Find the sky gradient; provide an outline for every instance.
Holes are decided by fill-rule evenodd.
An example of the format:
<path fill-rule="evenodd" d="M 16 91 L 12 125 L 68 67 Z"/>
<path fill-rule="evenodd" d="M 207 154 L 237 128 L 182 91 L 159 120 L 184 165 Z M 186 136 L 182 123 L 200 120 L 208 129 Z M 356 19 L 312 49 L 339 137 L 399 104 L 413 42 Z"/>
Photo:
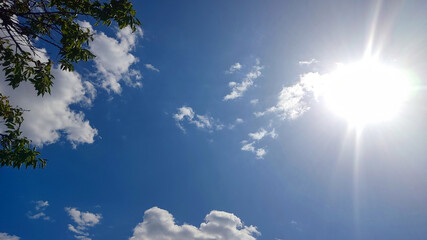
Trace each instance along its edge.
<path fill-rule="evenodd" d="M 142 28 L 134 33 L 115 27 L 92 27 L 91 22 L 81 22 L 82 27 L 93 28 L 95 37 L 90 49 L 98 56 L 94 61 L 78 64 L 73 74 L 54 69 L 55 84 L 51 95 L 40 100 L 28 85 L 12 91 L 1 80 L 0 89 L 11 96 L 11 102 L 32 110 L 25 115 L 24 133 L 38 145 L 48 164 L 44 170 L 0 168 L 0 240 L 99 239 L 251 239 L 313 240 L 348 239 L 427 240 L 427 117 L 425 81 L 427 74 L 427 1 L 391 1 L 132 1 Z M 382 63 L 402 69 L 408 74 L 413 88 L 394 119 L 353 129 L 345 119 L 331 112 L 313 88 L 340 65 L 360 61 L 368 52 L 377 57 Z M 34 43 L 41 48 L 51 49 L 41 43 Z"/>

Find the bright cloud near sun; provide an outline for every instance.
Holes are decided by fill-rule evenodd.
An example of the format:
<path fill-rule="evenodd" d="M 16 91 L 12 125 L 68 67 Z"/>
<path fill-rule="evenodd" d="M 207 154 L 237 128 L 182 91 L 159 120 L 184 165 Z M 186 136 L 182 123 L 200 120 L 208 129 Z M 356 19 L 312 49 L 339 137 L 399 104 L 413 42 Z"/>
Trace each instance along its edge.
<path fill-rule="evenodd" d="M 272 112 L 277 114 L 283 119 L 295 119 L 299 117 L 311 108 L 312 103 L 315 101 L 323 102 L 336 115 L 345 118 L 352 125 L 361 125 L 383 121 L 390 120 L 397 114 L 408 97 L 411 89 L 409 76 L 403 70 L 383 64 L 373 59 L 369 58 L 355 63 L 347 64 L 337 64 L 337 68 L 331 72 L 323 74 L 315 73 L 311 72 L 300 76 L 300 81 L 292 86 L 284 87 L 280 93 L 278 103 L 262 112 L 254 113 L 259 117 Z"/>

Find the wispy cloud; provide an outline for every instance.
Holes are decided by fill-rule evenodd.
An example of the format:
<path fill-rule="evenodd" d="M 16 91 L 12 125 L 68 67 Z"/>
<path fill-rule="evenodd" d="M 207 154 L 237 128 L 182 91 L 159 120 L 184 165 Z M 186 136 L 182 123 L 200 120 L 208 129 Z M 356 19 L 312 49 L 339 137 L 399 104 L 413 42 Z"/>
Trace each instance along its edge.
<path fill-rule="evenodd" d="M 253 106 L 254 105 L 258 104 L 259 100 L 260 99 L 254 99 L 250 100 L 250 102 Z"/>
<path fill-rule="evenodd" d="M 231 74 L 235 72 L 236 71 L 240 70 L 242 67 L 242 65 L 238 62 L 236 62 L 236 63 L 230 66 L 228 70 L 225 71 L 226 74 Z"/>
<path fill-rule="evenodd" d="M 252 67 L 250 72 L 245 75 L 245 76 L 240 83 L 234 82 L 235 81 L 229 82 L 229 87 L 231 88 L 231 92 L 225 96 L 224 96 L 223 100 L 226 101 L 234 99 L 243 96 L 244 92 L 246 92 L 248 88 L 252 86 L 254 84 L 254 80 L 261 76 L 261 71 L 263 68 L 263 66 L 260 66 L 260 62 L 257 58 L 256 63 L 253 67 Z"/>
<path fill-rule="evenodd" d="M 269 132 L 264 129 L 265 128 L 261 128 L 256 132 L 247 134 L 251 137 L 251 138 L 258 141 L 265 137 L 266 136 L 270 135 L 272 138 L 276 138 L 277 136 L 276 132 L 275 134 L 275 129 L 273 129 Z"/>
<path fill-rule="evenodd" d="M 30 219 L 40 219 L 47 220 L 45 221 L 51 220 L 49 216 L 46 215 L 45 211 L 46 209 L 49 205 L 48 201 L 44 201 L 41 200 L 33 202 L 34 204 L 34 210 L 32 211 L 28 211 L 27 213 L 27 217 Z"/>
<path fill-rule="evenodd" d="M 89 227 L 92 227 L 100 223 L 101 218 L 102 220 L 102 215 L 89 212 L 82 212 L 75 208 L 67 207 L 66 206 L 65 210 L 70 216 L 74 222 L 74 223 L 78 225 L 76 227 L 71 224 L 68 224 L 68 229 L 76 235 L 74 237 L 77 239 L 90 240 L 92 239 L 88 237 L 90 235 L 87 231 Z"/>
<path fill-rule="evenodd" d="M 160 72 L 160 70 L 152 65 L 153 64 L 145 64 L 145 67 L 150 70 L 158 72 Z"/>
<path fill-rule="evenodd" d="M 304 65 L 310 65 L 314 63 L 318 63 L 318 61 L 317 60 L 313 58 L 314 59 L 312 59 L 308 61 L 299 61 L 299 65 L 303 66 Z"/>
<path fill-rule="evenodd" d="M 179 108 L 177 113 L 173 115 L 173 117 L 177 123 L 178 127 L 184 131 L 185 133 L 185 129 L 182 123 L 186 121 L 187 122 L 191 124 L 195 125 L 200 129 L 205 129 L 209 131 L 218 130 L 224 129 L 224 125 L 222 124 L 217 120 L 207 115 L 204 115 L 196 114 L 191 107 L 183 106 Z"/>
<path fill-rule="evenodd" d="M 211 239 L 228 239 L 251 240 L 256 240 L 255 236 L 260 235 L 260 233 L 255 226 L 245 226 L 238 217 L 231 213 L 215 210 L 206 215 L 205 222 L 201 223 L 199 227 L 187 224 L 179 225 L 176 224 L 173 216 L 167 211 L 157 207 L 153 207 L 144 212 L 143 221 L 134 228 L 133 236 L 128 240 L 146 240 L 169 239 L 204 240 Z"/>
<path fill-rule="evenodd" d="M 228 128 L 230 129 L 234 129 L 236 125 L 241 124 L 245 121 L 241 118 L 236 118 L 235 122 L 231 124 L 229 124 Z"/>
<path fill-rule="evenodd" d="M 298 222 L 294 220 L 293 219 L 290 223 L 293 228 L 296 229 L 296 230 L 301 232 L 302 230 L 302 228 Z"/>

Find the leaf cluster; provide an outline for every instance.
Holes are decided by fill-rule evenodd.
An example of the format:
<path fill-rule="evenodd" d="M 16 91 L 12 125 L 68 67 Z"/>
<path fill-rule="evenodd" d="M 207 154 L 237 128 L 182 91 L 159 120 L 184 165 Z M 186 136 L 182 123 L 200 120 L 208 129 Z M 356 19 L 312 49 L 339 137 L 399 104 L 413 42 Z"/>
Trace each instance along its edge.
<path fill-rule="evenodd" d="M 0 134 L 1 138 L 0 143 L 1 147 L 0 152 L 0 166 L 9 166 L 19 168 L 23 165 L 27 168 L 30 167 L 36 168 L 37 166 L 43 168 L 46 164 L 46 159 L 41 158 L 39 157 L 40 153 L 35 148 L 30 146 L 30 140 L 23 136 L 22 138 L 20 128 L 24 119 L 22 115 L 24 109 L 11 107 L 8 98 L 0 94 L 0 115 L 7 129 L 4 133 Z"/>
<path fill-rule="evenodd" d="M 74 71 L 74 64 L 80 61 L 88 61 L 96 56 L 89 51 L 89 45 L 93 38 L 93 34 L 90 30 L 79 25 L 79 19 L 93 19 L 96 25 L 100 24 L 109 26 L 115 21 L 121 29 L 128 26 L 134 31 L 142 23 L 137 19 L 131 2 L 127 0 L 113 0 L 109 1 L 91 0 L 0 0 L 0 61 L 8 84 L 15 89 L 23 82 L 27 81 L 31 83 L 38 95 L 50 94 L 54 76 L 50 73 L 53 63 L 50 59 L 44 60 L 39 49 L 34 46 L 34 40 L 43 41 L 58 50 L 59 62 L 61 70 Z M 37 160 L 38 153 L 34 148 L 30 148 L 30 143 L 28 139 L 21 136 L 19 128 L 22 123 L 22 109 L 10 107 L 8 99 L 0 93 L 1 107 L 0 117 L 4 119 L 8 131 L 1 135 L 1 148 L 0 161 L 2 165 L 17 167 L 24 163 L 36 167 L 34 161 L 39 162 L 39 166 L 44 167 L 45 161 Z M 25 150 L 30 155 L 24 155 Z"/>

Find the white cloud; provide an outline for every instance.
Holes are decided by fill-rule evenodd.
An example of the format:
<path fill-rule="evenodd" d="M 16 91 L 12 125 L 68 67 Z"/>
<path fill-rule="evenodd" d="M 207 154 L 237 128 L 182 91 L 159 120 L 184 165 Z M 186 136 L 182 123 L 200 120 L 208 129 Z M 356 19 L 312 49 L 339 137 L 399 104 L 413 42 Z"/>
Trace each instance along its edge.
<path fill-rule="evenodd" d="M 34 211 L 28 211 L 27 214 L 28 218 L 31 219 L 37 219 L 50 220 L 50 217 L 45 214 L 47 213 L 44 212 L 49 205 L 48 201 L 44 201 L 40 200 L 32 203 L 34 203 Z"/>
<path fill-rule="evenodd" d="M 138 62 L 138 59 L 131 52 L 135 47 L 138 38 L 142 38 L 143 34 L 142 29 L 138 27 L 136 31 L 133 33 L 130 27 L 126 27 L 117 31 L 116 38 L 113 38 L 108 36 L 102 32 L 93 31 L 94 35 L 94 38 L 90 45 L 90 51 L 97 56 L 94 59 L 97 72 L 97 76 L 101 83 L 102 87 L 109 91 L 111 90 L 115 93 L 121 93 L 122 88 L 121 87 L 120 81 L 124 80 L 124 81 L 128 86 L 137 87 L 143 86 L 140 81 L 141 75 L 139 71 L 131 68 L 132 65 Z M 89 23 L 85 22 L 82 26 L 90 25 Z"/>
<path fill-rule="evenodd" d="M 0 233 L 0 240 L 20 240 L 20 237 L 14 235 L 10 235 L 6 233 Z"/>
<path fill-rule="evenodd" d="M 302 65 L 300 66 L 305 65 L 310 65 L 314 63 L 315 63 L 319 62 L 317 60 L 313 58 L 314 59 L 312 59 L 308 61 L 299 61 L 299 65 Z"/>
<path fill-rule="evenodd" d="M 239 62 L 234 63 L 236 64 L 231 65 L 227 71 L 224 72 L 227 74 L 231 74 L 238 70 L 239 70 L 243 67 L 242 66 Z"/>
<path fill-rule="evenodd" d="M 160 70 L 155 67 L 151 64 L 145 64 L 145 67 L 150 70 L 158 72 L 160 72 Z"/>
<path fill-rule="evenodd" d="M 51 89 L 52 95 L 47 94 L 42 97 L 37 95 L 32 85 L 27 82 L 23 82 L 18 88 L 13 89 L 5 82 L 5 78 L 3 72 L 0 73 L 0 90 L 3 95 L 10 97 L 11 103 L 29 111 L 25 111 L 23 116 L 25 120 L 21 128 L 23 134 L 32 140 L 33 144 L 39 146 L 56 142 L 63 133 L 67 140 L 75 146 L 81 143 L 93 143 L 94 138 L 97 134 L 97 130 L 91 126 L 88 121 L 84 119 L 85 117 L 84 113 L 72 110 L 70 106 L 74 104 L 85 104 L 94 97 L 93 89 L 88 86 L 92 85 L 83 81 L 78 73 L 63 71 L 56 67 L 52 67 L 52 73 L 55 77 L 55 82 Z"/>
<path fill-rule="evenodd" d="M 248 88 L 252 86 L 254 84 L 254 80 L 261 76 L 261 71 L 264 67 L 259 65 L 261 64 L 257 58 L 256 65 L 254 65 L 249 73 L 247 73 L 240 83 L 232 82 L 229 83 L 229 87 L 233 88 L 232 89 L 230 93 L 226 95 L 223 99 L 225 101 L 234 99 L 242 96 L 244 92 L 246 92 Z"/>
<path fill-rule="evenodd" d="M 86 232 L 89 227 L 92 227 L 98 224 L 102 218 L 102 214 L 96 214 L 88 212 L 82 212 L 74 208 L 67 207 L 65 210 L 70 216 L 72 219 L 77 225 L 75 228 L 72 224 L 68 224 L 68 229 L 77 235 L 73 236 L 77 239 L 89 240 L 92 238 L 88 238 L 89 234 L 90 233 Z"/>
<path fill-rule="evenodd" d="M 300 81 L 294 85 L 289 87 L 284 87 L 280 93 L 278 103 L 274 106 L 270 108 L 263 112 L 258 112 L 254 114 L 258 117 L 264 115 L 267 113 L 273 112 L 278 114 L 282 119 L 295 119 L 297 118 L 310 109 L 309 102 L 313 99 L 317 99 L 320 93 L 323 80 L 320 80 L 322 76 L 317 73 L 311 72 L 300 76 Z"/>
<path fill-rule="evenodd" d="M 251 102 L 250 103 L 254 105 L 256 105 L 259 101 L 259 99 L 253 99 L 249 101 Z"/>
<path fill-rule="evenodd" d="M 90 104 L 96 93 L 89 82 L 82 81 L 79 74 L 60 70 L 56 65 L 51 69 L 51 74 L 55 77 L 54 84 L 51 89 L 52 95 L 47 94 L 43 97 L 37 96 L 33 86 L 27 82 L 22 82 L 18 88 L 13 89 L 6 83 L 3 70 L 0 73 L 0 90 L 4 96 L 8 96 L 12 105 L 17 106 L 30 111 L 24 111 L 23 116 L 25 120 L 21 127 L 23 135 L 31 139 L 33 144 L 39 146 L 56 142 L 60 137 L 62 133 L 66 135 L 66 139 L 75 146 L 80 143 L 93 143 L 93 137 L 97 134 L 97 130 L 91 127 L 88 121 L 84 121 L 84 114 L 80 112 L 76 112 L 70 109 L 70 105 L 75 104 Z M 45 49 L 39 49 L 38 53 L 33 57 L 45 63 L 49 59 Z M 0 126 L 0 131 L 4 131 L 5 126 Z M 28 47 L 24 47 L 26 51 L 30 51 Z"/>
<path fill-rule="evenodd" d="M 167 211 L 157 207 L 153 207 L 145 212 L 143 219 L 143 222 L 139 223 L 134 229 L 133 235 L 129 240 L 168 240 L 172 239 L 177 240 L 229 240 L 233 239 L 246 240 L 256 240 L 255 236 L 260 234 L 260 233 L 255 226 L 245 226 L 239 218 L 233 214 L 221 211 L 211 211 L 205 218 L 205 222 L 201 223 L 199 227 L 187 224 L 179 225 L 176 224 L 172 215 Z"/>
<path fill-rule="evenodd" d="M 174 114 L 173 118 L 176 120 L 178 127 L 180 127 L 185 133 L 185 129 L 182 124 L 183 121 L 186 121 L 197 126 L 197 128 L 209 130 L 207 131 L 220 130 L 225 126 L 216 120 L 211 117 L 204 115 L 195 114 L 195 113 L 191 107 L 183 106 L 179 108 L 178 109 L 178 113 Z"/>

